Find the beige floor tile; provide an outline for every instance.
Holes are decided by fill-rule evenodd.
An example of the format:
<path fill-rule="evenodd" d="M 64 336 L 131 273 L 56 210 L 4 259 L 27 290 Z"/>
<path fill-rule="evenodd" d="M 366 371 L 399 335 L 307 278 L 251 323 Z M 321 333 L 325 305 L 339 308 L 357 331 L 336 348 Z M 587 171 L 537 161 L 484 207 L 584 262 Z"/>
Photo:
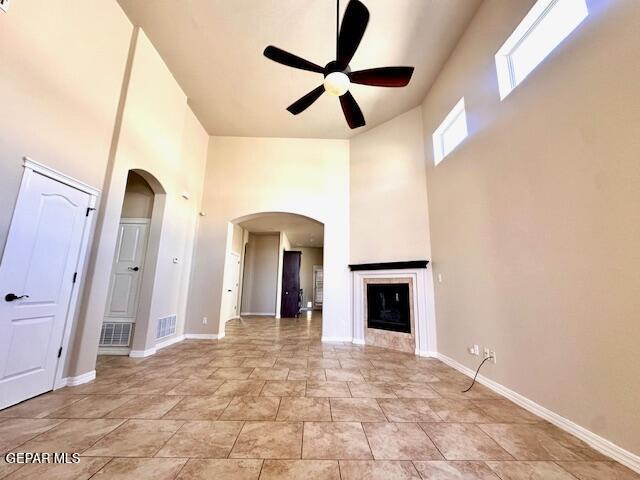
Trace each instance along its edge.
<path fill-rule="evenodd" d="M 0 421 L 0 454 L 15 448 L 27 441 L 53 428 L 57 425 L 61 423 L 61 420 L 43 419 L 7 419 Z"/>
<path fill-rule="evenodd" d="M 244 362 L 245 358 L 230 357 L 223 357 L 217 358 L 212 360 L 207 366 L 214 368 L 223 367 L 241 367 L 242 363 Z M 249 367 L 252 368 L 254 367 Z"/>
<path fill-rule="evenodd" d="M 331 359 L 324 358 L 320 359 L 308 359 L 308 369 L 327 369 L 331 368 L 336 369 L 342 368 L 338 359 Z"/>
<path fill-rule="evenodd" d="M 439 418 L 446 422 L 465 423 L 491 423 L 492 419 L 488 416 L 472 402 L 468 400 L 460 400 L 448 398 L 436 399 L 428 400 L 429 405 Z"/>
<path fill-rule="evenodd" d="M 47 416 L 50 418 L 101 418 L 113 410 L 128 403 L 137 397 L 133 395 L 101 395 L 99 396 L 89 396 L 77 402 L 52 412 Z"/>
<path fill-rule="evenodd" d="M 16 451 L 27 452 L 58 452 L 81 453 L 93 445 L 100 439 L 111 432 L 124 422 L 120 419 L 74 419 L 64 421 L 53 428 L 17 448 Z"/>
<path fill-rule="evenodd" d="M 335 382 L 337 381 L 327 382 L 307 381 L 306 396 L 309 397 L 350 397 L 351 395 L 348 386 L 346 382 Z"/>
<path fill-rule="evenodd" d="M 155 456 L 160 457 L 220 458 L 227 457 L 243 425 L 241 421 L 188 421 L 168 441 Z"/>
<path fill-rule="evenodd" d="M 355 370 L 360 369 L 370 369 L 374 367 L 371 362 L 367 360 L 359 359 L 339 359 L 339 362 L 342 369 L 351 369 Z"/>
<path fill-rule="evenodd" d="M 433 373 L 425 371 L 405 371 L 407 370 L 401 372 L 402 377 L 409 383 L 426 383 L 439 382 L 440 378 Z"/>
<path fill-rule="evenodd" d="M 274 367 L 275 368 L 301 369 L 306 369 L 308 366 L 308 361 L 306 357 L 291 357 L 287 358 L 279 357 L 276 361 Z"/>
<path fill-rule="evenodd" d="M 70 387 L 66 387 L 57 391 L 56 394 L 80 395 L 95 394 L 118 394 L 131 387 L 131 385 L 127 382 L 112 380 L 107 380 L 98 379 L 78 386 Z"/>
<path fill-rule="evenodd" d="M 325 369 L 327 381 L 357 382 L 365 382 L 364 378 L 358 369 L 351 369 L 340 368 L 336 369 Z"/>
<path fill-rule="evenodd" d="M 378 402 L 389 422 L 436 422 L 442 420 L 430 409 L 429 400 L 423 399 L 405 398 L 399 399 L 379 399 Z"/>
<path fill-rule="evenodd" d="M 205 396 L 214 394 L 219 387 L 226 381 L 222 379 L 203 379 L 186 379 L 165 394 L 170 395 L 188 395 Z"/>
<path fill-rule="evenodd" d="M 265 460 L 262 469 L 260 480 L 340 480 L 340 473 L 337 461 L 327 460 Z"/>
<path fill-rule="evenodd" d="M 306 388 L 306 381 L 295 381 L 283 380 L 281 381 L 266 381 L 260 395 L 263 396 L 276 396 L 280 397 L 301 396 L 305 396 Z"/>
<path fill-rule="evenodd" d="M 105 418 L 125 418 L 148 419 L 159 419 L 177 405 L 183 397 L 176 396 L 156 395 L 140 395 L 118 408 L 108 413 Z"/>
<path fill-rule="evenodd" d="M 497 399 L 490 399 L 488 400 L 474 400 L 473 403 L 483 411 L 491 420 L 490 422 L 478 422 L 481 423 L 537 423 L 541 421 L 541 418 L 534 415 L 526 410 L 507 400 Z"/>
<path fill-rule="evenodd" d="M 160 377 L 148 380 L 142 380 L 130 387 L 124 390 L 122 393 L 127 394 L 145 394 L 150 395 L 165 394 L 183 381 L 182 379 Z"/>
<path fill-rule="evenodd" d="M 374 457 L 377 460 L 434 460 L 443 459 L 433 443 L 421 428 L 416 423 L 363 423 L 363 427 Z"/>
<path fill-rule="evenodd" d="M 107 463 L 112 459 L 108 457 L 81 457 L 80 463 L 58 464 L 30 464 L 19 466 L 20 468 L 11 475 L 4 477 L 0 476 L 4 480 L 31 480 L 35 479 L 58 480 L 87 480 L 91 477 Z M 100 479 L 105 478 L 101 476 Z"/>
<path fill-rule="evenodd" d="M 184 422 L 175 420 L 127 420 L 126 422 L 100 440 L 83 454 L 91 456 L 136 457 L 151 457 L 172 437 Z"/>
<path fill-rule="evenodd" d="M 245 396 L 234 397 L 220 417 L 220 420 L 275 420 L 277 414 L 280 401 L 280 397 L 267 397 Z"/>
<path fill-rule="evenodd" d="M 478 426 L 499 444 L 517 460 L 557 460 L 574 461 L 585 460 L 577 451 L 573 451 L 571 446 L 563 444 L 537 425 L 515 424 L 487 424 Z"/>
<path fill-rule="evenodd" d="M 220 367 L 209 377 L 213 379 L 236 380 L 245 380 L 249 378 L 254 369 L 251 367 L 242 368 L 244 367 Z"/>
<path fill-rule="evenodd" d="M 278 412 L 277 421 L 331 421 L 331 412 L 329 398 L 292 397 L 288 398 L 282 398 Z"/>
<path fill-rule="evenodd" d="M 413 463 L 423 479 L 428 480 L 501 480 L 487 465 L 485 462 L 477 461 L 417 461 Z"/>
<path fill-rule="evenodd" d="M 420 476 L 410 461 L 356 461 L 340 460 L 340 470 L 342 480 L 420 480 Z"/>
<path fill-rule="evenodd" d="M 241 365 L 243 367 L 266 368 L 273 368 L 275 363 L 276 359 L 275 357 L 271 357 L 267 358 L 248 358 L 243 361 Z"/>
<path fill-rule="evenodd" d="M 392 388 L 389 384 L 380 382 L 372 383 L 352 382 L 348 382 L 348 386 L 352 397 L 369 398 L 397 398 Z"/>
<path fill-rule="evenodd" d="M 342 459 L 346 460 L 355 459 L 368 460 L 373 458 L 368 442 L 361 424 L 353 422 L 304 422 L 304 437 L 302 459 Z"/>
<path fill-rule="evenodd" d="M 446 398 L 450 398 L 464 400 L 487 399 L 494 399 L 499 398 L 497 395 L 487 388 L 482 385 L 476 383 L 470 392 L 463 393 L 462 391 L 466 389 L 471 382 L 471 379 L 465 379 L 464 381 L 458 382 L 453 382 L 443 381 L 430 383 L 429 386 L 441 396 Z"/>
<path fill-rule="evenodd" d="M 303 426 L 302 422 L 246 422 L 240 433 L 230 454 L 229 458 L 299 459 L 301 454 Z"/>
<path fill-rule="evenodd" d="M 394 370 L 385 369 L 361 369 L 360 372 L 366 382 L 370 382 L 393 383 L 398 382 L 398 371 Z"/>
<path fill-rule="evenodd" d="M 512 462 L 487 462 L 490 467 L 497 473 L 502 480 L 575 480 L 575 477 L 553 462 L 546 462 L 542 461 L 534 462 L 527 462 L 516 461 Z M 598 477 L 604 479 L 610 480 L 610 477 Z"/>
<path fill-rule="evenodd" d="M 375 398 L 331 398 L 330 400 L 332 419 L 334 421 L 378 422 L 387 420 Z"/>
<path fill-rule="evenodd" d="M 99 471 L 93 478 L 97 480 L 173 480 L 183 467 L 188 459 L 184 458 L 115 458 Z"/>
<path fill-rule="evenodd" d="M 190 459 L 181 471 L 176 480 L 258 480 L 262 465 L 263 460 L 230 460 Z"/>
<path fill-rule="evenodd" d="M 188 396 L 183 398 L 170 410 L 163 416 L 164 419 L 187 420 L 217 420 L 231 401 L 233 397 L 212 396 Z"/>
<path fill-rule="evenodd" d="M 251 374 L 249 378 L 255 380 L 286 380 L 288 376 L 289 372 L 289 368 L 261 368 L 259 367 L 254 369 L 253 373 Z"/>
<path fill-rule="evenodd" d="M 218 396 L 239 396 L 246 395 L 255 396 L 259 395 L 266 381 L 261 380 L 227 380 L 216 390 L 215 395 Z"/>
<path fill-rule="evenodd" d="M 421 426 L 447 460 L 512 460 L 513 457 L 474 424 L 450 423 L 420 423 Z"/>
<path fill-rule="evenodd" d="M 412 383 L 403 382 L 399 383 L 391 384 L 392 389 L 398 398 L 422 398 L 429 399 L 440 398 L 440 395 L 435 392 L 429 385 L 421 383 Z"/>
<path fill-rule="evenodd" d="M 44 418 L 52 412 L 61 408 L 68 406 L 86 397 L 81 395 L 56 394 L 48 393 L 20 403 L 12 407 L 0 411 L 0 418 Z"/>
<path fill-rule="evenodd" d="M 326 377 L 324 369 L 290 369 L 289 374 L 287 380 L 299 380 L 322 381 L 326 381 Z"/>
<path fill-rule="evenodd" d="M 640 475 L 621 465 L 613 462 L 557 462 L 563 469 L 569 472 L 579 480 L 640 480 Z"/>

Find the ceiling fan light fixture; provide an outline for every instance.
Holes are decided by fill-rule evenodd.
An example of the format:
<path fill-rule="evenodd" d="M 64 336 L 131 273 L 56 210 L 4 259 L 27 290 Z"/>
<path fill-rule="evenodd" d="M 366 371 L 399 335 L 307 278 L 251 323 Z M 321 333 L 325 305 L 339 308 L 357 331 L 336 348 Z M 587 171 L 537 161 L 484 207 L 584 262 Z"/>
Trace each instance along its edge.
<path fill-rule="evenodd" d="M 348 92 L 351 84 L 349 77 L 345 73 L 339 72 L 332 72 L 325 77 L 324 84 L 325 91 L 331 95 L 336 96 L 341 96 Z"/>

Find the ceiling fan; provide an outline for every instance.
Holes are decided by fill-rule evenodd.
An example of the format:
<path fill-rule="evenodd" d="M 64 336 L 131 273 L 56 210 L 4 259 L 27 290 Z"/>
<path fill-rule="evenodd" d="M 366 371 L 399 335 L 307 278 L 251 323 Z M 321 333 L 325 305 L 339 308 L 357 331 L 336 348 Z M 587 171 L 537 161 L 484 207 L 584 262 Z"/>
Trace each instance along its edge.
<path fill-rule="evenodd" d="M 294 115 L 298 115 L 314 103 L 325 91 L 334 96 L 339 96 L 342 109 L 349 127 L 353 129 L 364 126 L 366 123 L 362 112 L 353 96 L 349 91 L 351 83 L 383 87 L 403 87 L 408 84 L 414 71 L 414 67 L 399 66 L 376 68 L 352 72 L 349 65 L 362 39 L 368 24 L 370 15 L 368 10 L 360 0 L 350 0 L 340 27 L 340 11 L 339 0 L 336 19 L 336 60 L 330 62 L 323 67 L 274 46 L 268 46 L 264 51 L 264 55 L 275 62 L 295 68 L 323 74 L 325 78 L 322 84 L 289 106 L 287 110 Z"/>

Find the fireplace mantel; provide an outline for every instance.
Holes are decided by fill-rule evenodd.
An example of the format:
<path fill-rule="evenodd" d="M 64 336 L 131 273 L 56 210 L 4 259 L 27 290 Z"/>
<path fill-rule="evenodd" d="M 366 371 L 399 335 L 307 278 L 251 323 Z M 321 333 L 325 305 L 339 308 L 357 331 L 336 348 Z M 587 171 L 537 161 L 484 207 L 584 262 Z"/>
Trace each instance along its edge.
<path fill-rule="evenodd" d="M 429 262 L 428 260 L 416 260 L 412 261 L 406 261 L 386 262 L 376 263 L 354 264 L 350 264 L 349 267 L 351 271 L 364 271 L 387 270 L 421 269 L 426 269 Z"/>

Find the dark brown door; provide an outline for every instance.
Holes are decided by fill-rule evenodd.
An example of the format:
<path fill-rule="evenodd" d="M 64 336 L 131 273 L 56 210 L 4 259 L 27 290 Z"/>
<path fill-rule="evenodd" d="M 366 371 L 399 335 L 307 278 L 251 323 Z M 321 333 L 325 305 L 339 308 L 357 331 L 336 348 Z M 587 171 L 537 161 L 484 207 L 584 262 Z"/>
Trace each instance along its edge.
<path fill-rule="evenodd" d="M 283 258 L 282 290 L 281 303 L 281 310 L 280 314 L 282 318 L 289 318 L 297 316 L 299 312 L 300 272 L 301 258 L 301 252 L 291 251 L 285 251 Z"/>

